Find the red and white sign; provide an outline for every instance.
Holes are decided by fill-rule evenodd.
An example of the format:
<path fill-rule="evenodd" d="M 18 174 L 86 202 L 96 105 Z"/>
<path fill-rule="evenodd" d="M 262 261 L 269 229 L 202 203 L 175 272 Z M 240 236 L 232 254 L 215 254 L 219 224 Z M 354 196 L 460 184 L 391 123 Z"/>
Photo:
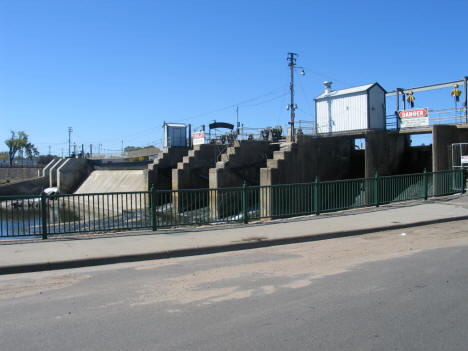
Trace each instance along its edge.
<path fill-rule="evenodd" d="M 405 110 L 399 112 L 400 120 L 400 128 L 405 128 L 424 127 L 429 126 L 428 108 L 419 108 L 421 109 Z"/>
<path fill-rule="evenodd" d="M 419 109 L 409 110 L 401 111 L 399 112 L 400 116 L 400 118 L 415 118 L 426 117 L 428 116 L 428 112 L 427 108 L 421 108 Z"/>
<path fill-rule="evenodd" d="M 466 155 L 462 155 L 461 158 L 461 163 L 464 164 L 468 163 L 468 156 Z"/>
<path fill-rule="evenodd" d="M 192 141 L 193 145 L 205 144 L 205 135 L 204 131 L 200 131 L 202 132 L 196 132 L 192 134 Z"/>

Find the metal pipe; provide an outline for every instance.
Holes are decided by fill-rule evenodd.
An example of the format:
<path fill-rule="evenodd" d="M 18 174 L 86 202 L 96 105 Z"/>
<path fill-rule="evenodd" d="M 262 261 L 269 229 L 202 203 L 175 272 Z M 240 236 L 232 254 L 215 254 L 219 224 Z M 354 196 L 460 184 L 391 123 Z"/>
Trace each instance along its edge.
<path fill-rule="evenodd" d="M 399 112 L 399 96 L 400 88 L 397 88 L 396 91 L 396 112 Z"/>
<path fill-rule="evenodd" d="M 191 125 L 189 122 L 188 127 L 188 135 L 189 133 L 188 140 L 188 147 L 191 148 L 192 146 L 192 136 L 191 129 Z"/>
<path fill-rule="evenodd" d="M 453 86 L 454 84 L 458 84 L 460 85 L 464 83 L 464 80 L 457 80 L 459 81 L 445 82 L 443 83 L 424 86 L 409 88 L 402 90 L 403 93 L 406 93 L 410 91 L 413 91 L 413 93 L 425 91 L 438 89 L 445 88 L 449 88 Z M 386 93 L 387 98 L 388 97 L 392 96 L 397 95 L 397 91 L 393 91 Z"/>
<path fill-rule="evenodd" d="M 468 98 L 467 92 L 467 88 L 468 78 L 466 75 L 464 78 L 464 98 L 465 116 L 465 123 L 467 123 L 468 121 L 468 113 L 467 106 L 468 108 L 467 101 L 467 96 Z"/>
<path fill-rule="evenodd" d="M 399 102 L 399 96 L 400 88 L 397 88 L 396 91 L 396 108 L 395 115 L 397 128 L 399 131 L 400 127 L 399 112 L 400 107 Z"/>

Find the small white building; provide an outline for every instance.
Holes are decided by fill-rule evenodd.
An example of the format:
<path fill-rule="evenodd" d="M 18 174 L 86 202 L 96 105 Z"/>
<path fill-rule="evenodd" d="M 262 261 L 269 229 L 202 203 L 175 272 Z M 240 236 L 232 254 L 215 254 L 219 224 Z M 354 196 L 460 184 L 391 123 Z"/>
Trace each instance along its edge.
<path fill-rule="evenodd" d="M 324 82 L 325 88 L 324 93 L 315 98 L 316 129 L 317 133 L 329 133 L 373 129 L 385 129 L 386 125 L 386 114 L 385 97 L 386 91 L 377 83 L 370 84 L 339 90 L 331 90 L 331 82 Z"/>
<path fill-rule="evenodd" d="M 164 122 L 163 128 L 164 130 L 164 134 L 163 147 L 165 148 L 172 147 L 176 147 L 187 146 L 187 128 L 185 124 L 177 123 L 168 123 Z"/>

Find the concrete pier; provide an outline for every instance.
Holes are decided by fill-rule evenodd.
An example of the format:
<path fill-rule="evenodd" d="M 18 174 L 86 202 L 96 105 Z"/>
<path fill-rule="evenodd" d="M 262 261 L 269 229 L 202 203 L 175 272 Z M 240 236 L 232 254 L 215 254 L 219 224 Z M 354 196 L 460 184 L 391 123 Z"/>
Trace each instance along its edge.
<path fill-rule="evenodd" d="M 86 159 L 77 159 L 69 158 L 64 161 L 57 170 L 57 184 L 58 192 L 65 194 L 70 194 L 74 192 L 77 188 L 88 176 L 91 173 L 92 169 Z"/>
<path fill-rule="evenodd" d="M 61 158 L 60 158 L 53 164 L 51 166 L 48 170 L 49 184 L 50 187 L 54 187 L 57 186 L 57 173 L 58 169 L 69 159 Z"/>
<path fill-rule="evenodd" d="M 209 188 L 216 188 L 240 187 L 244 182 L 249 185 L 260 185 L 260 168 L 265 167 L 269 158 L 272 158 L 274 152 L 279 150 L 279 143 L 271 143 L 267 141 L 237 141 L 234 145 L 228 148 L 226 152 L 222 156 L 220 162 L 217 162 L 216 167 L 209 170 Z M 230 191 L 218 191 L 210 194 L 210 211 L 213 217 L 217 218 L 235 214 L 240 206 L 240 197 L 231 195 Z"/>
<path fill-rule="evenodd" d="M 177 167 L 177 164 L 182 161 L 183 157 L 186 156 L 189 151 L 189 147 L 172 147 L 170 148 L 165 148 L 162 152 L 158 154 L 158 158 L 155 160 L 153 164 L 148 165 L 148 189 L 150 189 L 153 184 L 155 188 L 159 190 L 170 190 L 172 187 L 172 170 Z"/>
<path fill-rule="evenodd" d="M 410 136 L 394 133 L 388 133 L 384 131 L 371 131 L 366 136 L 365 161 L 365 177 L 370 178 L 374 177 L 376 173 L 380 176 L 397 174 L 401 173 L 407 152 L 410 146 Z"/>
<path fill-rule="evenodd" d="M 177 163 L 177 168 L 172 170 L 172 190 L 187 189 L 205 189 L 209 187 L 209 169 L 215 167 L 217 159 L 226 151 L 225 146 L 213 144 L 196 145 L 188 152 L 187 156 L 184 156 L 182 162 Z M 192 208 L 191 199 L 181 199 L 177 192 L 173 194 L 172 202 L 175 213 L 181 209 L 182 203 L 186 207 Z M 197 197 L 198 202 L 196 206 L 208 206 L 208 193 L 204 194 L 199 194 Z"/>

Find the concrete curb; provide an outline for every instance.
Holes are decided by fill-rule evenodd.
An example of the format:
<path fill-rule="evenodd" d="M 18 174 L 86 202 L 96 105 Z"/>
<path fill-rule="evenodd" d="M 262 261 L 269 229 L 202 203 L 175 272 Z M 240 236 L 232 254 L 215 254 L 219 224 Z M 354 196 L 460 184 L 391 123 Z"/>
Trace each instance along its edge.
<path fill-rule="evenodd" d="M 49 262 L 42 262 L 19 265 L 4 266 L 0 267 L 0 275 L 37 272 L 42 271 L 67 269 L 121 263 L 126 263 L 144 261 L 211 254 L 223 252 L 236 251 L 298 243 L 318 241 L 360 235 L 376 232 L 394 230 L 441 223 L 468 220 L 468 216 L 457 216 L 459 217 L 446 218 L 416 222 L 407 224 L 398 224 L 379 227 L 366 228 L 347 231 L 342 231 L 274 239 L 261 240 L 211 246 L 192 248 L 179 249 L 168 251 L 159 251 L 147 253 L 81 259 Z"/>

